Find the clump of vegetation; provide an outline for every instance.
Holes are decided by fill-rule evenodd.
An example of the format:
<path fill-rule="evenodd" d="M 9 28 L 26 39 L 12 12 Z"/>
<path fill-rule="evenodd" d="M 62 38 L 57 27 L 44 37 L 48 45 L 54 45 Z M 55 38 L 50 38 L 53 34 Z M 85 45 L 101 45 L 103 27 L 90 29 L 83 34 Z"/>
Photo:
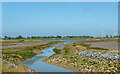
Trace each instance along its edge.
<path fill-rule="evenodd" d="M 22 59 L 30 58 L 36 55 L 35 53 L 28 51 L 5 51 L 7 52 L 3 51 L 2 54 L 10 54 L 8 55 L 13 54 L 19 55 L 23 58 Z M 4 60 L 4 55 L 3 58 Z"/>
<path fill-rule="evenodd" d="M 70 51 L 66 48 L 63 48 L 64 51 L 65 49 L 65 54 L 68 54 L 69 52 Z"/>
<path fill-rule="evenodd" d="M 61 54 L 61 50 L 59 49 L 53 49 L 53 51 L 57 54 Z"/>
<path fill-rule="evenodd" d="M 20 51 L 2 51 L 2 59 L 10 62 L 14 64 L 18 65 L 22 62 L 20 61 L 23 61 L 36 55 L 36 53 L 34 53 L 30 50 L 31 51 L 26 50 L 22 50 Z"/>

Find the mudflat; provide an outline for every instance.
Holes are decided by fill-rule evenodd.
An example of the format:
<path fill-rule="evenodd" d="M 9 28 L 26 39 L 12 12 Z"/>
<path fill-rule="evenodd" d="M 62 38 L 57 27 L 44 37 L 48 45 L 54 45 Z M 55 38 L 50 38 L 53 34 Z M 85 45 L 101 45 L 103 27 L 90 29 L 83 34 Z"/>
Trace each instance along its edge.
<path fill-rule="evenodd" d="M 105 41 L 101 42 L 89 42 L 84 44 L 91 44 L 90 47 L 97 47 L 104 48 L 110 50 L 118 50 L 118 49 L 120 46 L 118 45 L 120 42 L 116 41 Z"/>

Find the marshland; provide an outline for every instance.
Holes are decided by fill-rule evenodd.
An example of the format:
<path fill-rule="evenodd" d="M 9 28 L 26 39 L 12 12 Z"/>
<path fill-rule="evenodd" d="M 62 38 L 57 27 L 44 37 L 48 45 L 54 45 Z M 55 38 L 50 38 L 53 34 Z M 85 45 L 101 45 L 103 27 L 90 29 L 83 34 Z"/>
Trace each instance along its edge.
<path fill-rule="evenodd" d="M 2 64 L 0 66 L 0 71 L 2 67 L 2 73 L 6 72 L 10 73 L 15 72 L 50 72 L 48 73 L 55 72 L 120 72 L 119 50 L 120 48 L 120 37 L 118 25 L 118 11 L 119 7 L 118 2 L 76 2 L 72 1 L 70 2 L 2 2 L 2 23 L 0 35 L 0 51 Z"/>
<path fill-rule="evenodd" d="M 69 72 L 71 71 L 76 72 L 118 72 L 120 71 L 119 66 L 120 66 L 119 63 L 118 58 L 119 60 L 119 50 L 118 52 L 119 46 L 118 48 L 119 41 L 119 37 L 99 37 L 101 38 L 86 36 L 75 36 L 79 38 L 73 38 L 69 37 L 63 38 L 65 37 L 57 38 L 59 36 L 56 36 L 56 38 L 41 38 L 37 39 L 37 37 L 33 39 L 29 37 L 29 39 L 26 38 L 21 36 L 22 37 L 18 36 L 20 38 L 16 39 L 11 37 L 11 39 L 10 39 L 6 37 L 1 39 L 2 41 L 2 45 L 0 45 L 4 48 L 1 48 L 2 52 L 2 71 L 5 72 L 43 72 L 46 70 L 41 68 L 44 66 L 48 66 L 46 65 L 41 65 L 40 67 L 41 62 L 46 64 L 51 64 L 55 72 L 62 72 L 60 71 L 66 72 L 66 71 Z M 55 70 L 57 66 L 66 70 L 61 70 L 59 71 Z M 37 64 L 39 65 L 35 68 L 31 65 L 34 65 Z M 39 59 L 42 61 L 40 62 L 34 63 Z M 38 68 L 39 68 L 39 70 L 35 69 Z M 46 72 L 50 72 L 49 70 Z M 54 65 L 55 67 L 55 68 L 53 67 Z M 53 70 L 50 71 L 53 72 Z M 36 56 L 38 55 L 39 57 Z M 47 50 L 47 54 L 46 52 Z M 32 59 L 33 58 L 35 59 Z M 31 62 L 33 63 L 30 63 Z"/>

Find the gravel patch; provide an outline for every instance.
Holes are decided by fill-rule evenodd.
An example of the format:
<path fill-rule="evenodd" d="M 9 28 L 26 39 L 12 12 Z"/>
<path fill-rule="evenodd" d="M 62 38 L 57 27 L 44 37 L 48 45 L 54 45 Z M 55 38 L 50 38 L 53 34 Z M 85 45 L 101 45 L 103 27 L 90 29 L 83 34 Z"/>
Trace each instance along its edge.
<path fill-rule="evenodd" d="M 91 56 L 97 58 L 98 57 L 99 58 L 100 57 L 108 59 L 119 59 L 119 57 L 120 55 L 119 55 L 115 53 L 107 53 L 95 52 L 87 51 L 84 51 L 77 53 L 80 57 L 80 55 Z"/>

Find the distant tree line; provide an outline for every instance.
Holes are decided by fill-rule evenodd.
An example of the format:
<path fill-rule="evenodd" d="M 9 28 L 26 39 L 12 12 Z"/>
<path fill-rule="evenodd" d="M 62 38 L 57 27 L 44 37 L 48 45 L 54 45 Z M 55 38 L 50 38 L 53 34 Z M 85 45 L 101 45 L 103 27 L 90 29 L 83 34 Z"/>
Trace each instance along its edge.
<path fill-rule="evenodd" d="M 64 36 L 66 37 L 62 37 L 65 38 L 95 38 L 91 36 Z"/>
<path fill-rule="evenodd" d="M 56 36 L 32 36 L 24 37 L 20 35 L 16 37 L 10 37 L 6 36 L 3 38 L 1 38 L 5 40 L 10 39 L 38 39 L 51 38 L 95 38 L 92 36 L 63 36 L 63 37 L 58 35 Z M 117 36 L 107 35 L 103 38 L 113 38 L 120 37 L 120 36 Z M 100 36 L 100 38 L 101 38 L 101 37 Z"/>
<path fill-rule="evenodd" d="M 10 37 L 6 36 L 3 38 L 4 40 L 9 39 L 25 39 L 25 37 L 23 37 L 20 35 L 16 37 Z"/>
<path fill-rule="evenodd" d="M 63 37 L 58 35 L 56 36 L 29 36 L 31 37 L 27 36 L 29 37 L 24 37 L 20 35 L 16 37 L 10 37 L 6 36 L 3 38 L 1 38 L 5 40 L 8 39 L 38 39 L 51 38 L 94 38 L 91 36 L 65 36 Z"/>
<path fill-rule="evenodd" d="M 120 37 L 120 35 L 113 36 L 111 35 L 106 35 L 105 38 L 116 38 Z"/>

